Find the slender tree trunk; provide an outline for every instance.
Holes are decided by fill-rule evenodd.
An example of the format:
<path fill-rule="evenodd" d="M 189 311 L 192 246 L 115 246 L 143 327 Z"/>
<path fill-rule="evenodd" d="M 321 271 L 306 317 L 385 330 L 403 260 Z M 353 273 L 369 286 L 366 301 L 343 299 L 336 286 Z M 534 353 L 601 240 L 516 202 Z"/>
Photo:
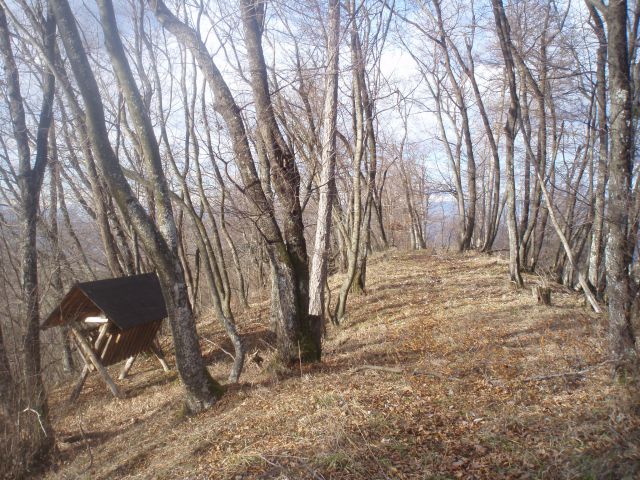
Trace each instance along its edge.
<path fill-rule="evenodd" d="M 7 415 L 15 410 L 15 382 L 11 370 L 6 349 L 1 324 L 0 327 L 0 409 L 5 411 Z"/>
<path fill-rule="evenodd" d="M 354 67 L 352 76 L 354 129 L 355 137 L 355 146 L 353 156 L 353 184 L 351 206 L 351 227 L 350 244 L 348 250 L 348 264 L 346 276 L 341 287 L 334 317 L 338 323 L 343 319 L 346 313 L 346 305 L 347 299 L 357 273 L 359 253 L 361 242 L 362 201 L 361 196 L 361 164 L 365 146 L 364 133 L 364 116 L 362 100 L 362 88 L 360 75 L 356 72 L 358 68 Z M 351 19 L 351 58 L 354 65 L 358 65 L 362 61 L 357 46 L 357 34 L 355 23 L 354 3 L 352 0 L 349 5 L 349 12 Z"/>
<path fill-rule="evenodd" d="M 607 177 L 608 149 L 608 130 L 606 80 L 607 48 L 607 40 L 604 25 L 600 16 L 595 8 L 587 1 L 592 21 L 591 23 L 599 42 L 596 60 L 596 100 L 598 119 L 598 141 L 599 145 L 595 194 L 595 202 L 593 216 L 592 238 L 589 255 L 589 269 L 588 274 L 590 284 L 599 292 L 601 285 L 600 278 L 600 272 L 602 264 L 604 230 L 605 196 Z"/>
<path fill-rule="evenodd" d="M 606 14 L 609 38 L 608 43 L 608 65 L 610 89 L 611 120 L 610 133 L 609 200 L 606 222 L 609 233 L 606 249 L 606 269 L 609 318 L 609 330 L 610 352 L 618 367 L 624 367 L 627 362 L 635 362 L 637 355 L 630 317 L 631 297 L 629 269 L 632 260 L 629 255 L 627 231 L 631 201 L 631 184 L 633 140 L 631 95 L 627 35 L 627 2 L 623 0 L 611 0 L 608 5 Z"/>
<path fill-rule="evenodd" d="M 451 63 L 450 55 L 444 28 L 439 0 L 435 0 L 434 4 L 440 37 L 439 44 L 443 53 L 446 68 L 450 83 L 453 88 L 458 108 L 460 112 L 462 124 L 462 134 L 464 138 L 466 156 L 467 158 L 467 193 L 466 210 L 464 214 L 465 219 L 458 250 L 463 251 L 470 249 L 475 226 L 476 209 L 477 203 L 476 180 L 476 168 L 474 152 L 469 119 L 464 93 L 458 81 L 455 77 Z"/>
<path fill-rule="evenodd" d="M 336 188 L 335 181 L 336 139 L 338 95 L 339 57 L 340 5 L 338 0 L 330 0 L 328 5 L 329 25 L 329 35 L 327 49 L 328 62 L 326 69 L 326 74 L 322 139 L 321 167 L 318 210 L 314 247 L 311 263 L 309 314 L 319 316 L 322 321 L 325 315 L 324 308 L 325 286 L 327 279 L 328 258 L 332 217 L 332 207 Z"/>
<path fill-rule="evenodd" d="M 62 253 L 59 243 L 58 212 L 58 193 L 57 188 L 60 182 L 59 175 L 59 161 L 57 155 L 57 147 L 55 137 L 55 126 L 52 121 L 49 133 L 50 151 L 50 158 L 49 162 L 50 174 L 50 222 L 53 257 L 52 285 L 55 293 L 58 299 L 62 299 L 64 293 L 63 289 L 61 257 Z M 68 328 L 63 327 L 59 329 L 62 354 L 62 358 L 63 370 L 68 373 L 74 371 L 75 367 L 71 350 L 68 333 Z"/>
<path fill-rule="evenodd" d="M 510 101 L 505 129 L 506 143 L 505 147 L 507 180 L 507 222 L 509 238 L 509 246 L 510 258 L 509 263 L 511 280 L 519 287 L 525 286 L 520 272 L 520 261 L 518 247 L 518 238 L 516 212 L 516 192 L 514 170 L 514 149 L 515 131 L 518 114 L 518 107 L 517 90 L 513 60 L 511 50 L 511 44 L 509 26 L 504 10 L 502 0 L 492 0 L 493 13 L 504 59 L 510 94 Z"/>
<path fill-rule="evenodd" d="M 35 163 L 31 165 L 31 155 L 23 101 L 18 70 L 14 57 L 4 9 L 0 6 L 0 49 L 3 60 L 9 111 L 18 153 L 18 182 L 20 193 L 21 233 L 21 291 L 23 299 L 26 331 L 22 341 L 22 350 L 24 354 L 22 377 L 23 384 L 21 409 L 25 412 L 31 444 L 31 456 L 37 461 L 41 461 L 47 455 L 54 444 L 53 432 L 50 423 L 47 398 L 42 378 L 40 334 L 40 297 L 38 277 L 37 227 L 39 199 L 49 153 L 48 148 L 49 130 L 53 116 L 53 105 L 55 89 L 55 80 L 53 74 L 44 73 L 42 104 L 36 135 L 36 148 Z M 55 42 L 55 23 L 49 10 L 45 24 L 43 41 L 48 59 L 52 61 Z"/>
<path fill-rule="evenodd" d="M 154 162 L 160 157 L 156 155 L 157 145 L 148 117 L 144 116 L 138 91 L 131 79 L 125 56 L 112 55 L 115 73 L 119 75 L 119 81 L 127 92 L 130 113 L 139 117 L 136 125 L 144 150 L 148 155 L 155 188 L 165 196 L 158 200 L 165 209 L 163 218 L 158 229 L 132 192 L 110 143 L 105 124 L 104 109 L 96 81 L 90 67 L 72 11 L 66 0 L 51 0 L 67 55 L 85 105 L 89 137 L 103 174 L 123 216 L 136 230 L 148 254 L 156 264 L 173 334 L 177 368 L 186 390 L 186 407 L 193 413 L 211 406 L 222 393 L 220 385 L 213 380 L 204 366 L 184 276 L 177 253 L 176 245 L 175 225 L 168 201 L 167 188 L 161 165 Z M 112 12 L 103 11 L 103 20 L 107 21 L 105 35 L 110 35 L 109 22 L 115 24 L 115 19 Z M 115 34 L 108 42 L 120 39 Z M 112 43 L 109 48 L 118 48 L 117 43 Z M 102 10 L 110 5 L 102 3 Z"/>

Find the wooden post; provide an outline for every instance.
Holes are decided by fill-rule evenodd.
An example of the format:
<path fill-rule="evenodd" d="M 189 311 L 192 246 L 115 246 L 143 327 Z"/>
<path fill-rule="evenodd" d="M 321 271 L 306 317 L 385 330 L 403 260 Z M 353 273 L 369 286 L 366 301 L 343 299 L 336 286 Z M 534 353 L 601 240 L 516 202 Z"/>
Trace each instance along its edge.
<path fill-rule="evenodd" d="M 162 350 L 158 343 L 154 340 L 154 341 L 151 345 L 150 349 L 154 354 L 163 368 L 164 372 L 168 372 L 171 370 L 170 369 L 166 361 Z"/>
<path fill-rule="evenodd" d="M 120 373 L 118 378 L 119 380 L 123 380 L 127 375 L 134 362 L 137 357 L 137 354 L 128 358 L 125 363 Z"/>
<path fill-rule="evenodd" d="M 79 396 L 79 395 L 88 376 L 90 371 L 89 364 L 85 363 L 77 383 L 69 399 L 70 402 L 75 402 Z M 84 355 L 83 358 L 84 360 Z"/>
<path fill-rule="evenodd" d="M 550 306 L 551 304 L 551 289 L 548 287 L 539 285 L 533 287 L 532 291 L 534 298 L 536 298 L 538 304 Z"/>
<path fill-rule="evenodd" d="M 162 367 L 164 372 L 169 372 L 170 369 L 165 359 L 164 354 L 162 350 L 158 344 L 156 340 L 154 340 L 151 345 L 149 349 L 156 357 Z M 137 357 L 137 354 L 128 358 L 119 375 L 118 379 L 123 380 L 128 374 L 131 368 Z"/>
<path fill-rule="evenodd" d="M 106 369 L 102 364 L 100 360 L 96 355 L 89 343 L 79 330 L 75 324 L 71 323 L 71 329 L 77 342 L 79 348 L 87 363 L 91 362 L 116 398 L 123 398 L 118 388 L 109 375 Z"/>
<path fill-rule="evenodd" d="M 85 363 L 82 370 L 77 383 L 70 397 L 70 402 L 75 402 L 77 399 L 89 374 L 92 369 L 92 364 L 82 355 L 83 359 Z M 95 342 L 95 349 L 99 351 L 105 337 L 106 333 L 108 329 L 108 324 L 103 324 L 100 328 L 98 335 Z M 105 348 L 106 351 L 106 345 Z"/>

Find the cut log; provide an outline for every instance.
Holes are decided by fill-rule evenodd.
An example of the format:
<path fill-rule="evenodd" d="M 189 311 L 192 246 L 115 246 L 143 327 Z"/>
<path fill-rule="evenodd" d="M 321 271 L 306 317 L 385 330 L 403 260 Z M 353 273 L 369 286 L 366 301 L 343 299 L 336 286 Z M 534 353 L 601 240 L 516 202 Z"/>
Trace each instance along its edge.
<path fill-rule="evenodd" d="M 538 304 L 550 306 L 551 304 L 551 290 L 549 287 L 545 287 L 540 285 L 533 287 L 532 291 L 534 298 L 536 298 Z"/>

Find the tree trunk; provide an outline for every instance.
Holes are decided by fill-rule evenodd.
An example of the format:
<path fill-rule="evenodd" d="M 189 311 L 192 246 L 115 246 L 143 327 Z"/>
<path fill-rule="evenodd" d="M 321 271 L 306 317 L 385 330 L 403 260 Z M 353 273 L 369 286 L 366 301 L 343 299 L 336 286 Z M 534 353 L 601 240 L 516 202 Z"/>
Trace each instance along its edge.
<path fill-rule="evenodd" d="M 458 108 L 461 114 L 462 128 L 462 134 L 464 138 L 465 148 L 467 159 L 467 193 L 466 210 L 464 213 L 463 229 L 459 245 L 459 250 L 464 251 L 470 249 L 475 226 L 476 208 L 477 203 L 476 182 L 476 168 L 473 145 L 467 107 L 463 91 L 455 77 L 452 66 L 444 28 L 439 0 L 435 0 L 434 5 L 436 12 L 440 38 L 439 44 L 443 53 L 445 66 L 451 84 L 453 88 Z"/>
<path fill-rule="evenodd" d="M 12 412 L 15 408 L 15 382 L 11 370 L 6 349 L 1 324 L 0 327 L 0 408 L 5 412 Z"/>
<path fill-rule="evenodd" d="M 601 284 L 600 279 L 600 272 L 602 264 L 603 249 L 603 238 L 605 206 L 605 195 L 607 179 L 608 145 L 608 130 L 606 80 L 607 44 L 605 29 L 601 18 L 596 9 L 587 1 L 592 21 L 591 24 L 598 39 L 599 43 L 596 60 L 596 100 L 598 119 L 598 140 L 599 144 L 593 220 L 592 237 L 589 256 L 589 281 L 596 291 L 600 291 Z"/>
<path fill-rule="evenodd" d="M 608 64 L 610 87 L 611 122 L 610 131 L 609 202 L 606 222 L 609 232 L 606 250 L 606 270 L 609 319 L 609 330 L 610 352 L 618 368 L 626 367 L 637 359 L 634 336 L 632 331 L 630 313 L 631 303 L 629 269 L 632 260 L 629 256 L 627 231 L 631 199 L 632 150 L 633 146 L 631 93 L 627 37 L 627 2 L 623 0 L 611 0 L 608 5 L 606 14 L 609 38 L 608 43 Z"/>
<path fill-rule="evenodd" d="M 332 207 L 336 188 L 335 181 L 336 139 L 338 95 L 339 55 L 340 16 L 340 5 L 338 0 L 330 0 L 328 5 L 329 25 L 329 36 L 327 48 L 327 59 L 324 106 L 321 163 L 318 211 L 313 255 L 311 261 L 309 314 L 320 317 L 324 321 L 324 301 L 331 227 L 332 221 Z"/>
<path fill-rule="evenodd" d="M 60 182 L 59 173 L 60 166 L 57 155 L 57 147 L 55 137 L 55 127 L 52 122 L 49 133 L 50 151 L 50 158 L 49 162 L 50 174 L 50 215 L 52 248 L 54 260 L 53 260 L 52 285 L 57 298 L 61 300 L 64 294 L 62 276 L 62 267 L 60 259 L 62 252 L 59 243 L 58 212 L 58 193 L 57 188 Z M 62 354 L 62 358 L 63 370 L 68 373 L 74 371 L 75 367 L 69 341 L 69 332 L 67 327 L 61 327 L 59 331 Z"/>
<path fill-rule="evenodd" d="M 42 378 L 40 335 L 40 296 L 38 278 L 37 227 L 39 199 L 48 158 L 48 143 L 49 129 L 53 116 L 53 102 L 55 90 L 55 80 L 53 74 L 44 73 L 41 110 L 36 133 L 36 152 L 34 165 L 32 166 L 28 132 L 18 70 L 14 57 L 4 9 L 0 6 L 0 49 L 3 60 L 9 110 L 14 137 L 18 152 L 18 183 L 20 192 L 21 286 L 24 308 L 26 331 L 22 341 L 22 350 L 24 354 L 21 399 L 23 403 L 19 407 L 25 411 L 32 458 L 40 462 L 55 444 L 49 418 L 47 398 Z M 52 61 L 55 42 L 55 23 L 50 10 L 45 24 L 43 42 L 48 60 Z"/>
<path fill-rule="evenodd" d="M 175 225 L 168 201 L 168 196 L 158 200 L 165 208 L 165 218 L 161 219 L 160 230 L 154 224 L 131 190 L 109 141 L 109 136 L 105 125 L 104 110 L 96 81 L 88 61 L 73 14 L 66 0 L 52 0 L 52 4 L 68 58 L 85 105 L 89 137 L 101 170 L 122 214 L 138 234 L 149 256 L 156 264 L 172 330 L 176 354 L 177 369 L 185 387 L 186 406 L 189 411 L 196 412 L 209 407 L 222 394 L 222 388 L 210 375 L 204 366 L 182 269 L 179 262 L 176 247 Z M 146 160 L 151 163 L 154 185 L 158 192 L 166 193 L 167 187 L 161 165 L 154 162 L 160 158 L 153 151 L 157 145 L 149 119 L 143 115 L 143 106 L 139 106 L 139 93 L 131 79 L 125 56 L 112 55 L 112 61 L 122 87 L 127 93 L 130 113 L 139 117 L 136 125 L 143 147 L 150 157 Z M 112 9 L 102 18 L 115 25 Z M 105 24 L 105 35 L 109 35 L 109 24 Z M 103 3 L 101 11 L 110 5 Z M 119 48 L 116 43 L 111 48 Z M 119 39 L 111 38 L 110 42 Z"/>
<path fill-rule="evenodd" d="M 337 322 L 342 321 L 346 313 L 346 304 L 348 296 L 357 273 L 359 250 L 361 246 L 361 222 L 362 218 L 361 179 L 361 164 L 364 153 L 365 139 L 364 114 L 363 110 L 361 78 L 354 67 L 352 74 L 353 106 L 355 145 L 352 161 L 353 165 L 353 187 L 351 197 L 351 229 L 348 250 L 348 264 L 346 276 L 341 287 L 334 317 Z M 357 46 L 357 32 L 355 24 L 354 1 L 349 3 L 349 13 L 351 20 L 351 58 L 354 65 L 358 65 L 362 61 Z"/>
<path fill-rule="evenodd" d="M 169 11 L 161 0 L 148 0 L 157 20 L 192 52 L 214 95 L 214 107 L 221 115 L 228 128 L 237 166 L 245 188 L 244 192 L 251 201 L 258 229 L 265 241 L 272 269 L 272 315 L 277 326 L 278 347 L 279 353 L 285 363 L 295 362 L 300 358 L 304 361 L 315 361 L 321 358 L 321 330 L 319 323 L 308 319 L 308 270 L 302 224 L 301 211 L 298 199 L 299 176 L 292 156 L 277 129 L 271 106 L 266 75 L 266 68 L 261 48 L 257 6 L 244 3 L 243 10 L 247 45 L 251 55 L 254 94 L 262 131 L 273 141 L 266 147 L 271 148 L 273 164 L 266 167 L 272 170 L 273 178 L 278 180 L 276 187 L 288 211 L 285 227 L 286 242 L 276 221 L 273 203 L 270 198 L 270 189 L 265 186 L 268 178 L 258 176 L 241 111 L 225 81 L 204 44 L 195 31 L 183 23 Z"/>
<path fill-rule="evenodd" d="M 511 42 L 508 22 L 504 10 L 502 0 L 492 0 L 493 13 L 504 59 L 510 94 L 510 101 L 507 121 L 505 126 L 506 146 L 507 198 L 507 222 L 509 238 L 509 255 L 510 277 L 518 288 L 524 285 L 520 270 L 520 261 L 518 247 L 518 238 L 516 212 L 516 194 L 514 170 L 514 148 L 515 132 L 518 110 L 517 90 L 513 60 L 511 50 Z"/>

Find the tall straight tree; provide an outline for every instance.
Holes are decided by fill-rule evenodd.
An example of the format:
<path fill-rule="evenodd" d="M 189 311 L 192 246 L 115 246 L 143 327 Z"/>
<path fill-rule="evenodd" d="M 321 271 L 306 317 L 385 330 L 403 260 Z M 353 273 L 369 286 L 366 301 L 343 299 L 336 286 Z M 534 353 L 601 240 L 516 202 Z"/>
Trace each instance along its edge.
<path fill-rule="evenodd" d="M 353 124 L 355 143 L 352 156 L 353 170 L 353 187 L 351 193 L 351 229 L 348 250 L 348 264 L 346 276 L 341 287 L 335 313 L 336 320 L 341 321 L 346 313 L 346 302 L 357 272 L 359 253 L 361 246 L 362 215 L 361 182 L 361 168 L 362 160 L 365 154 L 365 127 L 362 91 L 364 87 L 361 82 L 363 77 L 358 73 L 357 66 L 361 64 L 362 60 L 356 23 L 355 6 L 355 0 L 350 0 L 348 4 L 348 11 L 350 18 L 350 38 L 351 60 L 354 66 L 352 70 L 353 114 Z"/>
<path fill-rule="evenodd" d="M 463 202 L 458 248 L 460 252 L 470 249 L 475 226 L 477 196 L 476 189 L 476 168 L 473 141 L 471 131 L 467 102 L 463 88 L 454 73 L 450 53 L 453 49 L 446 35 L 442 15 L 440 0 L 432 0 L 436 13 L 435 21 L 438 27 L 438 44 L 442 51 L 446 71 L 454 94 L 461 118 L 461 124 L 467 159 L 467 194 L 466 209 Z"/>
<path fill-rule="evenodd" d="M 155 138 L 148 130 L 150 126 L 135 104 L 140 98 L 135 93 L 135 86 L 130 83 L 126 72 L 120 70 L 129 67 L 124 59 L 112 59 L 122 88 L 127 91 L 130 113 L 134 116 L 138 115 L 136 128 L 140 143 L 149 151 L 149 173 L 160 202 L 159 227 L 155 224 L 133 193 L 110 142 L 105 122 L 104 110 L 99 89 L 85 52 L 75 18 L 66 0 L 51 0 L 56 20 L 72 70 L 85 105 L 85 113 L 89 136 L 98 165 L 120 210 L 121 215 L 132 225 L 142 242 L 147 254 L 156 266 L 166 304 L 175 347 L 177 368 L 185 389 L 186 408 L 194 413 L 210 407 L 222 393 L 222 388 L 209 374 L 203 362 L 193 314 L 189 299 L 182 266 L 177 253 L 177 233 L 168 193 L 168 188 L 159 159 L 152 150 L 158 146 Z M 107 42 L 115 40 L 111 37 Z"/>
<path fill-rule="evenodd" d="M 324 300 L 331 226 L 332 222 L 332 207 L 336 188 L 334 175 L 335 171 L 338 94 L 340 18 L 340 5 L 338 0 L 329 0 L 328 8 L 329 24 L 327 44 L 327 60 L 322 132 L 321 170 L 320 177 L 318 212 L 314 248 L 311 265 L 309 314 L 318 316 L 322 319 L 324 315 Z"/>
<path fill-rule="evenodd" d="M 161 0 L 148 0 L 149 5 L 161 25 L 192 52 L 214 95 L 214 106 L 226 125 L 245 194 L 251 204 L 253 220 L 266 245 L 272 272 L 271 314 L 276 330 L 279 355 L 285 363 L 295 362 L 299 357 L 303 361 L 318 361 L 321 355 L 321 325 L 317 318 L 308 315 L 309 269 L 299 197 L 300 178 L 294 155 L 281 134 L 273 110 L 262 46 L 264 3 L 241 0 L 240 7 L 251 74 L 250 81 L 255 102 L 261 150 L 261 167 L 271 179 L 258 175 L 241 110 L 229 87 L 197 31 L 176 17 Z M 272 180 L 280 202 L 286 211 L 282 230 L 278 223 L 269 185 Z"/>
<path fill-rule="evenodd" d="M 610 353 L 618 368 L 623 368 L 636 361 L 637 355 L 631 321 L 631 297 L 630 268 L 632 260 L 627 235 L 630 208 L 632 204 L 631 192 L 632 160 L 633 145 L 631 88 L 627 33 L 628 21 L 627 0 L 611 0 L 606 7 L 601 2 L 593 0 L 593 5 L 602 10 L 606 19 L 608 34 L 608 61 L 610 104 L 610 150 L 608 206 L 605 219 L 609 232 L 605 255 L 609 321 L 609 331 Z"/>
<path fill-rule="evenodd" d="M 42 81 L 43 86 L 41 111 L 35 135 L 36 147 L 35 159 L 32 166 L 30 141 L 20 83 L 20 75 L 13 52 L 9 29 L 4 9 L 0 6 L 0 50 L 3 62 L 9 110 L 18 157 L 18 180 L 20 204 L 21 242 L 21 291 L 23 299 L 26 331 L 22 343 L 24 356 L 21 375 L 23 389 L 19 392 L 22 403 L 19 407 L 27 414 L 28 436 L 32 442 L 29 449 L 33 458 L 39 459 L 48 454 L 54 443 L 48 412 L 47 398 L 42 378 L 40 335 L 40 300 L 38 280 L 38 252 L 36 242 L 39 200 L 48 158 L 48 137 L 53 115 L 53 105 L 55 90 L 55 80 L 52 74 L 45 72 Z M 55 22 L 50 10 L 46 19 L 39 19 L 43 26 L 43 40 L 47 61 L 52 61 L 55 42 Z"/>
<path fill-rule="evenodd" d="M 589 282 L 597 291 L 601 291 L 601 271 L 603 251 L 605 200 L 605 195 L 607 179 L 608 157 L 608 133 L 607 100 L 606 68 L 607 60 L 607 39 L 604 24 L 600 15 L 595 7 L 587 0 L 587 4 L 591 18 L 591 24 L 598 41 L 598 47 L 596 55 L 596 98 L 598 125 L 598 141 L 599 147 L 597 155 L 598 165 L 596 181 L 593 223 L 589 260 Z"/>
<path fill-rule="evenodd" d="M 519 288 L 524 285 L 520 270 L 521 266 L 519 254 L 516 212 L 516 195 L 514 165 L 516 127 L 518 116 L 518 103 L 514 61 L 511 50 L 510 28 L 503 6 L 502 0 L 492 0 L 492 5 L 496 27 L 505 65 L 510 94 L 507 120 L 505 126 L 505 163 L 507 178 L 507 223 L 509 239 L 509 258 L 510 278 Z"/>

